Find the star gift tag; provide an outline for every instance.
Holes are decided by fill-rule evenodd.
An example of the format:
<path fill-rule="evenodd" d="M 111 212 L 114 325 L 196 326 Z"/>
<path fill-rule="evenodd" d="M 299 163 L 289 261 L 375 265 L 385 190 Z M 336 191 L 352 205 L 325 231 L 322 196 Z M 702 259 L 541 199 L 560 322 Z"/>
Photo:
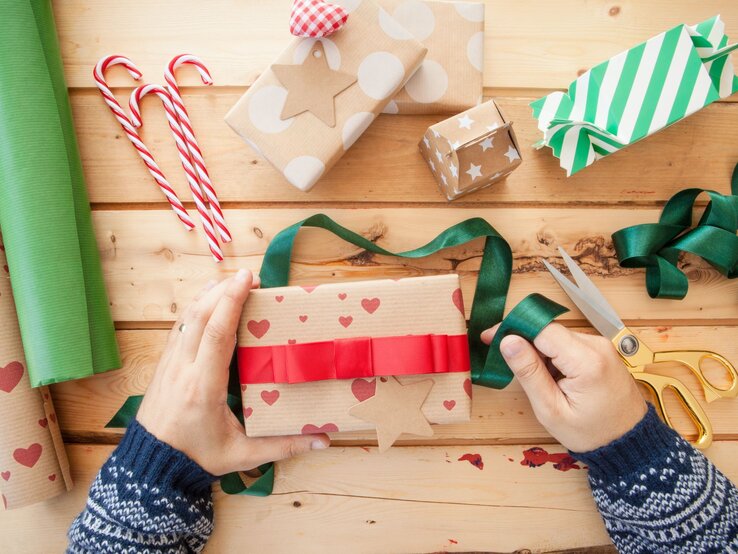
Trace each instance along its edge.
<path fill-rule="evenodd" d="M 395 377 L 377 378 L 376 394 L 368 399 L 350 408 L 349 415 L 368 422 L 375 424 L 376 428 L 379 451 L 384 452 L 393 444 L 402 433 L 408 433 L 423 436 L 433 436 L 433 430 L 421 410 L 422 406 L 434 384 L 430 379 L 407 385 L 402 385 Z"/>
<path fill-rule="evenodd" d="M 286 65 L 273 65 L 271 69 L 288 92 L 284 107 L 280 118 L 284 120 L 307 111 L 312 113 L 330 127 L 335 127 L 335 111 L 334 98 L 339 94 L 354 84 L 357 80 L 356 76 L 340 71 L 332 70 L 328 65 L 322 44 L 317 40 L 310 52 L 302 64 Z"/>

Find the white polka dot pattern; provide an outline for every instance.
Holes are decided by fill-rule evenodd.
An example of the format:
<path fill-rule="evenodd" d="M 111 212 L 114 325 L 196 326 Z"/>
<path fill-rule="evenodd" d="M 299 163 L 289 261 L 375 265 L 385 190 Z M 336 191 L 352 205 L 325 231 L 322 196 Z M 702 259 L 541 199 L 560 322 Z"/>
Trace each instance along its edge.
<path fill-rule="evenodd" d="M 324 53 L 323 65 L 314 66 L 323 73 L 336 70 L 357 80 L 343 89 L 335 89 L 332 99 L 335 118 L 320 119 L 310 110 L 311 106 L 325 113 L 329 98 L 320 95 L 327 94 L 318 79 L 311 81 L 312 72 L 307 72 L 296 85 L 281 82 L 277 72 L 266 69 L 226 116 L 226 122 L 250 145 L 276 168 L 290 184 L 303 191 L 309 190 L 340 158 L 360 136 L 383 109 L 398 110 L 391 101 L 421 64 L 427 50 L 374 2 L 354 0 L 344 0 L 337 2 L 351 14 L 342 29 L 328 38 L 295 38 L 287 49 L 274 61 L 274 65 L 297 65 L 315 61 L 311 58 L 317 52 Z M 436 91 L 420 86 L 419 95 L 429 97 Z M 286 120 L 281 117 L 286 104 L 294 115 Z M 294 90 L 300 90 L 299 95 L 292 96 Z M 305 111 L 294 111 L 304 105 Z"/>

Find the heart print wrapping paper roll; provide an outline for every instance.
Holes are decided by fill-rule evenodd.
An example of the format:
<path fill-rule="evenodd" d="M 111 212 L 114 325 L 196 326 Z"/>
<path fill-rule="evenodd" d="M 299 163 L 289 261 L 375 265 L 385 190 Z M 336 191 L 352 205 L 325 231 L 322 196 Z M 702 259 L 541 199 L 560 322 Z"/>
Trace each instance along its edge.
<path fill-rule="evenodd" d="M 68 463 L 56 415 L 48 387 L 31 388 L 18 324 L 2 240 L 0 236 L 0 264 L 3 268 L 0 272 L 0 317 L 3 323 L 0 327 L 0 419 L 3 423 L 0 429 L 0 491 L 4 509 L 15 509 L 54 497 L 70 489 L 72 484 Z"/>

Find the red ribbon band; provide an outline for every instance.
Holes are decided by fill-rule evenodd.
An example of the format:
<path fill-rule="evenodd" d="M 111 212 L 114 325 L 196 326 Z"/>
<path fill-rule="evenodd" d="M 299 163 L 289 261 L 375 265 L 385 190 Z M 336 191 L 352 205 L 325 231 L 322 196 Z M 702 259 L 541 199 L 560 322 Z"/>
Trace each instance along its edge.
<path fill-rule="evenodd" d="M 470 372 L 470 361 L 467 335 L 443 335 L 429 334 L 371 338 L 363 337 L 299 344 L 237 347 L 239 376 L 241 384 L 262 383 L 286 383 L 291 384 L 333 379 L 348 379 L 372 377 L 457 372 Z"/>

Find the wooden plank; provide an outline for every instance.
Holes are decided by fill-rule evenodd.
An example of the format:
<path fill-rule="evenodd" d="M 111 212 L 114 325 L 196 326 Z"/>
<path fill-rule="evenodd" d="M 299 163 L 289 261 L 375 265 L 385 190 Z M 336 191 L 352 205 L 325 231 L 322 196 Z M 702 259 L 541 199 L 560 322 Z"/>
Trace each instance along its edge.
<path fill-rule="evenodd" d="M 350 543 L 352 552 L 488 551 L 509 552 L 524 549 L 537 552 L 602 545 L 610 542 L 590 494 L 584 470 L 557 471 L 550 463 L 534 469 L 520 464 L 525 446 L 512 446 L 480 446 L 473 450 L 482 456 L 484 470 L 457 459 L 470 450 L 462 447 L 434 448 L 429 447 L 395 448 L 384 454 L 365 448 L 332 448 L 278 464 L 275 495 L 262 499 L 224 495 L 216 490 L 215 499 L 216 527 L 206 551 L 219 552 L 248 548 L 260 552 L 325 552 Z M 13 553 L 60 552 L 66 544 L 65 531 L 85 503 L 89 485 L 113 447 L 72 445 L 68 447 L 75 486 L 72 492 L 42 504 L 4 513 L 0 518 L 0 531 Z M 738 454 L 738 442 L 716 443 L 707 456 L 731 479 L 738 479 L 738 470 L 732 461 Z M 44 521 L 44 533 L 38 533 L 38 521 Z"/>
<path fill-rule="evenodd" d="M 249 85 L 288 43 L 289 0 L 274 2 L 214 0 L 207 2 L 189 2 L 186 10 L 175 0 L 152 3 L 145 0 L 113 1 L 64 0 L 55 2 L 55 10 L 68 82 L 72 87 L 92 87 L 91 70 L 99 58 L 110 53 L 124 53 L 137 63 L 148 80 L 160 80 L 166 62 L 176 53 L 192 52 L 206 60 L 218 85 Z M 486 86 L 545 89 L 566 87 L 580 72 L 680 23 L 693 24 L 719 13 L 724 20 L 728 35 L 738 36 L 738 6 L 733 0 L 716 0 L 707 8 L 696 9 L 690 0 L 614 1 L 599 0 L 583 3 L 579 0 L 564 0 L 554 3 L 543 3 L 530 0 L 511 3 L 500 0 L 487 0 L 484 77 Z M 131 77 L 111 74 L 111 82 L 119 86 L 129 86 Z M 194 73 L 183 72 L 183 82 L 198 84 Z"/>
<path fill-rule="evenodd" d="M 580 261 L 606 296 L 612 299 L 624 319 L 698 320 L 708 317 L 714 320 L 734 321 L 738 314 L 734 300 L 738 297 L 738 280 L 727 280 L 700 260 L 689 260 L 687 271 L 692 282 L 689 295 L 682 301 L 650 301 L 646 295 L 643 271 L 624 270 L 617 265 L 609 238 L 612 232 L 624 226 L 657 221 L 658 209 L 490 209 L 430 208 L 426 209 L 322 210 L 338 221 L 396 252 L 421 245 L 444 229 L 464 219 L 476 216 L 486 218 L 508 239 L 515 255 L 514 270 L 508 308 L 535 290 L 565 304 L 569 301 L 540 263 L 541 257 L 559 261 L 556 245 L 562 245 Z M 167 321 L 176 319 L 177 313 L 209 279 L 231 274 L 239 266 L 257 270 L 269 241 L 280 230 L 316 212 L 304 209 L 281 210 L 225 210 L 235 240 L 223 249 L 228 258 L 222 264 L 214 264 L 200 232 L 186 233 L 170 210 L 96 211 L 94 219 L 115 320 L 120 321 Z M 466 298 L 471 300 L 483 244 L 481 240 L 415 262 L 371 256 L 352 246 L 333 238 L 320 229 L 303 230 L 297 240 L 297 255 L 292 274 L 294 284 L 315 284 L 332 280 L 396 278 L 458 271 Z M 582 318 L 575 312 L 563 318 Z"/>
<path fill-rule="evenodd" d="M 713 105 L 689 119 L 601 161 L 568 179 L 547 147 L 537 152 L 530 146 L 541 137 L 528 105 L 532 98 L 498 98 L 499 103 L 514 125 L 525 163 L 501 183 L 455 202 L 455 205 L 502 204 L 566 204 L 570 206 L 598 204 L 656 205 L 685 187 L 698 186 L 728 192 L 730 174 L 738 158 L 738 130 L 732 122 L 738 120 L 738 103 Z M 308 195 L 300 192 L 286 182 L 272 166 L 253 152 L 223 121 L 223 116 L 243 91 L 218 89 L 184 95 L 220 200 L 250 205 L 254 202 L 446 203 L 416 146 L 426 128 L 446 116 L 382 116 Z M 91 201 L 98 203 L 164 202 L 160 191 L 97 92 L 76 90 L 71 97 Z M 144 138 L 183 200 L 192 200 L 159 102 L 144 102 Z M 123 102 L 130 90 L 126 89 L 117 95 Z"/>
<path fill-rule="evenodd" d="M 54 399 L 62 428 L 68 440 L 95 440 L 105 442 L 115 441 L 122 433 L 122 429 L 105 429 L 104 425 L 129 395 L 143 394 L 152 376 L 163 348 L 167 330 L 127 330 L 118 332 L 118 339 L 123 355 L 124 367 L 120 370 L 53 386 Z M 551 438 L 535 419 L 528 400 L 515 380 L 509 387 L 500 391 L 475 387 L 471 423 L 437 426 L 433 438 L 404 437 L 403 444 L 458 444 L 552 442 Z M 738 327 L 688 326 L 684 327 L 648 327 L 636 328 L 645 342 L 656 349 L 714 349 L 738 365 L 738 344 L 733 340 L 738 332 Z M 713 423 L 717 440 L 738 439 L 738 400 L 720 400 L 704 406 Z M 653 366 L 650 371 L 672 375 L 685 382 L 704 405 L 704 396 L 696 379 L 687 369 L 677 365 L 666 365 L 662 367 Z M 333 439 L 341 444 L 375 444 L 374 432 L 341 433 Z M 669 402 L 669 408 L 676 426 L 686 434 L 692 433 L 693 427 L 687 415 L 678 409 L 678 404 Z M 722 374 L 709 374 L 715 382 L 722 383 Z"/>

